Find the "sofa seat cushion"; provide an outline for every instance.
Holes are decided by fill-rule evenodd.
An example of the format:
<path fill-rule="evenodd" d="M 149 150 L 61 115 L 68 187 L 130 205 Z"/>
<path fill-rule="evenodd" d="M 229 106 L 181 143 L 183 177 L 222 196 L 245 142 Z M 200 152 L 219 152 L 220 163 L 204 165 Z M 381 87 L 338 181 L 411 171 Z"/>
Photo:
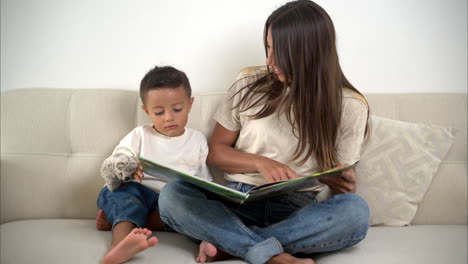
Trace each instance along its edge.
<path fill-rule="evenodd" d="M 395 227 L 371 227 L 365 240 L 354 247 L 333 253 L 323 254 L 314 257 L 317 263 L 324 264 L 338 263 L 357 264 L 371 264 L 410 263 L 414 264 L 447 263 L 466 263 L 467 255 L 467 225 L 462 225 L 424 225 L 419 226 Z M 1 239 L 1 264 L 58 263 L 101 263 L 102 257 L 109 248 L 111 239 L 111 232 L 97 231 L 94 226 L 94 220 L 65 220 L 52 219 L 48 220 L 30 220 L 18 221 L 2 224 L 0 229 Z M 197 251 L 197 245 L 185 237 L 175 233 L 158 232 L 159 244 L 135 257 L 127 263 L 196 263 L 194 259 Z M 237 259 L 219 262 L 225 264 L 237 264 L 246 263 Z"/>
<path fill-rule="evenodd" d="M 111 231 L 96 231 L 94 220 L 71 219 L 45 219 L 41 220 L 28 220 L 9 222 L 0 226 L 1 241 L 0 264 L 28 264 L 32 263 L 41 264 L 60 264 L 64 263 L 71 264 L 85 264 L 102 263 L 102 258 L 109 249 L 112 235 Z M 157 264 L 180 263 L 195 264 L 195 259 L 198 247 L 195 243 L 180 234 L 164 232 L 156 232 L 159 242 L 156 246 L 141 253 L 126 263 L 146 263 Z M 246 264 L 242 261 L 235 259 L 222 263 L 231 264 Z"/>
<path fill-rule="evenodd" d="M 467 225 L 418 225 L 416 226 L 390 227 L 370 227 L 367 236 L 361 243 L 354 247 L 343 250 L 338 254 L 323 254 L 315 258 L 316 262 L 320 264 L 345 263 L 348 264 L 393 264 L 400 263 L 423 264 L 460 263 L 466 263 L 467 257 Z"/>

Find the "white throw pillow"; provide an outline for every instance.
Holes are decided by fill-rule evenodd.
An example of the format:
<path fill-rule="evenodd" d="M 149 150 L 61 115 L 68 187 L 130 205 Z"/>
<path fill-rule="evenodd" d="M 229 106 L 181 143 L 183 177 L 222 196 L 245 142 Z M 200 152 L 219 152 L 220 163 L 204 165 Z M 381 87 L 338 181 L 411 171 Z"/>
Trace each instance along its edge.
<path fill-rule="evenodd" d="M 418 206 L 431 183 L 433 177 L 437 171 L 440 163 L 447 153 L 454 140 L 451 129 L 435 125 L 419 124 L 400 121 L 375 116 L 371 116 L 370 121 L 371 135 L 363 147 L 360 161 L 356 168 L 356 174 L 358 178 L 357 191 L 368 203 L 371 214 L 371 225 L 401 226 L 410 224 L 415 216 Z"/>

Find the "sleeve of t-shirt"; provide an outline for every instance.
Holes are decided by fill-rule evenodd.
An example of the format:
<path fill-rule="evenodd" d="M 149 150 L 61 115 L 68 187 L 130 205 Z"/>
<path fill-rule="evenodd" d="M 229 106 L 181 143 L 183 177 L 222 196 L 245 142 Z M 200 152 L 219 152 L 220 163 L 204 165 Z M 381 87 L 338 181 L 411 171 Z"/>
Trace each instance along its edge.
<path fill-rule="evenodd" d="M 340 131 L 337 144 L 337 153 L 340 164 L 353 164 L 360 160 L 361 149 L 364 139 L 366 126 L 367 124 L 368 108 L 366 104 L 357 98 L 349 97 L 344 101 Z"/>
<path fill-rule="evenodd" d="M 196 175 L 197 176 L 204 179 L 209 181 L 213 181 L 213 179 L 206 162 L 208 153 L 208 147 L 207 142 L 205 137 L 203 135 L 203 139 L 201 144 L 200 145 L 200 165 Z"/>
<path fill-rule="evenodd" d="M 233 107 L 240 101 L 241 94 L 237 92 L 246 85 L 245 77 L 240 73 L 235 82 L 227 92 L 224 99 L 218 108 L 213 117 L 215 121 L 216 121 L 225 128 L 231 131 L 239 131 L 241 128 L 240 117 L 238 108 Z"/>
<path fill-rule="evenodd" d="M 123 153 L 127 155 L 132 156 L 139 157 L 140 155 L 142 136 L 142 128 L 140 127 L 136 127 L 138 128 L 133 129 L 130 133 L 125 136 L 115 148 L 112 154 L 119 153 Z"/>

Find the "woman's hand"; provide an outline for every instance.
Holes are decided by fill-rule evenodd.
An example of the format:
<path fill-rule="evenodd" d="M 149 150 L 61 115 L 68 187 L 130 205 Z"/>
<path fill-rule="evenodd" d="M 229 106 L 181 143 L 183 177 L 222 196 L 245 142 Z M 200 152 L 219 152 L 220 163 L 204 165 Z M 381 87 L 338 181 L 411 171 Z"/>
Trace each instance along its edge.
<path fill-rule="evenodd" d="M 143 173 L 143 169 L 141 164 L 139 164 L 136 170 L 133 175 L 134 177 L 137 181 L 137 182 L 141 183 L 142 182 L 142 178 L 144 177 Z"/>
<path fill-rule="evenodd" d="M 326 176 L 322 177 L 319 181 L 329 186 L 333 194 L 355 193 L 356 189 L 357 177 L 355 176 L 355 172 L 354 168 L 351 168 L 345 171 L 344 171 L 338 176 L 334 175 Z M 347 164 L 343 164 L 335 168 L 342 168 L 349 165 Z"/>
<path fill-rule="evenodd" d="M 297 178 L 297 174 L 290 168 L 286 165 L 271 159 L 262 156 L 258 156 L 255 160 L 255 164 L 258 171 L 266 179 L 268 183 L 282 181 Z"/>

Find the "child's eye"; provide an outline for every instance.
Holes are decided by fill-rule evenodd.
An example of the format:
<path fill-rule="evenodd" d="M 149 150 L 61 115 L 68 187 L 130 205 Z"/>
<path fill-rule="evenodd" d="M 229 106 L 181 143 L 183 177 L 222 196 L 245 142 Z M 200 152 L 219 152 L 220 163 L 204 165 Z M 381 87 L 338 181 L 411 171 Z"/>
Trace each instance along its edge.
<path fill-rule="evenodd" d="M 161 115 L 165 112 L 156 112 L 153 114 L 157 115 Z"/>
<path fill-rule="evenodd" d="M 175 112 L 180 112 L 184 109 L 181 108 L 179 109 L 174 109 Z"/>

